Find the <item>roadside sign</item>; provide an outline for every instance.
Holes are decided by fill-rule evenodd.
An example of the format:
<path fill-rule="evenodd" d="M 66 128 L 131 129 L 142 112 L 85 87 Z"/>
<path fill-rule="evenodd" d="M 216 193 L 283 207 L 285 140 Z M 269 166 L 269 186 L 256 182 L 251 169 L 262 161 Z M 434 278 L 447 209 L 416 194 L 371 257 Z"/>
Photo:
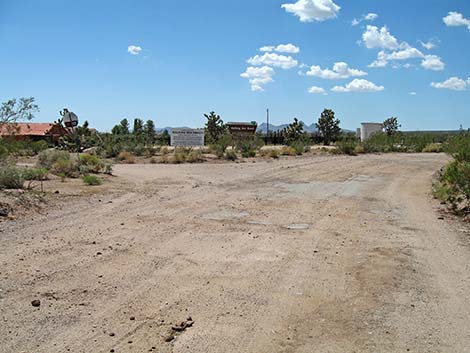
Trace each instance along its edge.
<path fill-rule="evenodd" d="M 192 147 L 204 146 L 204 129 L 193 129 L 181 128 L 172 129 L 171 136 L 171 146 Z"/>
<path fill-rule="evenodd" d="M 245 139 L 254 136 L 256 132 L 257 128 L 257 126 L 256 122 L 252 123 L 234 122 L 228 122 L 227 125 L 232 136 L 237 139 Z"/>

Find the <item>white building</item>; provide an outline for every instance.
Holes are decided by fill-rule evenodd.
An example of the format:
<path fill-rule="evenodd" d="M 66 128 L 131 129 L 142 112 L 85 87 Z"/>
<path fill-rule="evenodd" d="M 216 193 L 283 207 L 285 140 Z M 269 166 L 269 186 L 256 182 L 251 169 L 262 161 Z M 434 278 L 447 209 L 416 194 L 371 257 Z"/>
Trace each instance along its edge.
<path fill-rule="evenodd" d="M 361 123 L 360 133 L 360 137 L 361 141 L 364 141 L 368 139 L 372 134 L 383 131 L 383 124 L 381 123 Z"/>

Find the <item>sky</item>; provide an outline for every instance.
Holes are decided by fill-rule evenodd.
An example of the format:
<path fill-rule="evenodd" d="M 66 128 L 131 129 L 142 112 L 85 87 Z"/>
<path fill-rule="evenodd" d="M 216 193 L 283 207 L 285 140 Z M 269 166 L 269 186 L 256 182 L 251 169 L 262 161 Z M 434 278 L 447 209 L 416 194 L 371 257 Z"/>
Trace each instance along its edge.
<path fill-rule="evenodd" d="M 470 1 L 466 0 L 280 0 L 242 0 L 232 1 L 200 0 L 82 1 L 50 0 L 0 0 L 0 102 L 16 97 L 34 97 L 41 108 L 34 121 L 48 122 L 58 119 L 60 110 L 66 107 L 101 131 L 108 131 L 124 117 L 154 120 L 157 127 L 178 126 L 202 127 L 206 121 L 203 114 L 214 110 L 225 121 L 265 121 L 266 109 L 270 108 L 270 121 L 274 124 L 288 123 L 296 117 L 308 124 L 316 122 L 324 108 L 333 108 L 343 128 L 354 130 L 362 122 L 381 122 L 392 116 L 397 116 L 404 130 L 436 130 L 470 128 Z"/>

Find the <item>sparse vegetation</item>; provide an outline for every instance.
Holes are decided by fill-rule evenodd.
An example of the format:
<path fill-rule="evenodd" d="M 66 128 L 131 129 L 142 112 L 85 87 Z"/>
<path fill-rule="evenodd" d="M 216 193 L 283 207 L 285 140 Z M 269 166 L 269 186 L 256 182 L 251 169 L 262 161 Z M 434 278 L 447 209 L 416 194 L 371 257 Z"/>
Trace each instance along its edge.
<path fill-rule="evenodd" d="M 87 175 L 83 176 L 83 181 L 86 185 L 93 186 L 100 185 L 102 184 L 102 180 L 98 177 L 94 175 Z"/>
<path fill-rule="evenodd" d="M 22 189 L 24 184 L 24 177 L 22 172 L 19 168 L 12 164 L 8 163 L 0 164 L 0 189 Z"/>
<path fill-rule="evenodd" d="M 297 153 L 295 149 L 293 147 L 289 146 L 283 146 L 281 150 L 281 155 L 286 156 L 293 156 L 297 155 Z"/>
<path fill-rule="evenodd" d="M 227 150 L 224 155 L 224 159 L 231 161 L 233 161 L 237 160 L 238 157 L 236 151 L 232 149 L 228 150 Z"/>
<path fill-rule="evenodd" d="M 438 180 L 434 185 L 434 195 L 439 199 L 449 205 L 450 209 L 455 213 L 460 214 L 470 213 L 470 133 L 463 133 L 451 139 L 447 145 L 446 150 L 454 159 L 451 163 L 440 172 Z"/>
<path fill-rule="evenodd" d="M 127 164 L 134 164 L 135 162 L 135 156 L 130 153 L 131 152 L 125 151 L 121 151 L 123 152 L 120 152 L 117 158 L 118 160 Z"/>

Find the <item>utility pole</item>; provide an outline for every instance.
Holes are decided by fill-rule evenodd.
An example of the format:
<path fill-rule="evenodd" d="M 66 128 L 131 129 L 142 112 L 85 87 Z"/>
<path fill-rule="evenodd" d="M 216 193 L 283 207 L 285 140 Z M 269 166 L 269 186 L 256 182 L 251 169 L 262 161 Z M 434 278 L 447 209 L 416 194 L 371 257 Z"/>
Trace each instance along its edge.
<path fill-rule="evenodd" d="M 266 135 L 266 145 L 268 144 L 269 134 L 269 107 L 267 110 L 267 120 Z"/>

